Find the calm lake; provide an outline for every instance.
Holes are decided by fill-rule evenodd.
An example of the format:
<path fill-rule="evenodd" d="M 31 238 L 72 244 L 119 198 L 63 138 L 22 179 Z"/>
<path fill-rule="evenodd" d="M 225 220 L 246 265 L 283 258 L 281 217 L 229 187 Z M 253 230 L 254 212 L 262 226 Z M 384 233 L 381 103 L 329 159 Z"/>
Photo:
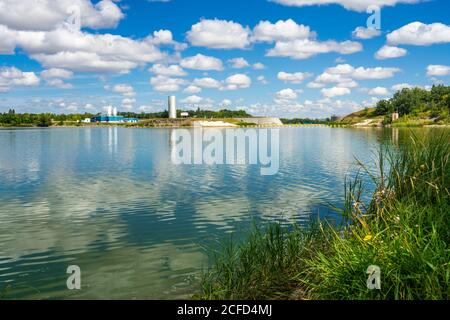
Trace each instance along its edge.
<path fill-rule="evenodd" d="M 188 298 L 197 288 L 199 271 L 209 263 L 204 249 L 230 237 L 231 232 L 243 233 L 255 221 L 281 220 L 290 223 L 307 224 L 312 215 L 339 219 L 329 206 L 342 204 L 345 175 L 355 171 L 355 156 L 372 166 L 381 141 L 398 137 L 398 129 L 347 129 L 320 127 L 284 128 L 279 130 L 279 169 L 277 174 L 262 176 L 258 165 L 177 165 L 173 163 L 173 129 L 133 129 L 108 127 L 104 128 L 67 128 L 16 130 L 0 130 L 0 292 L 13 299 L 163 299 Z M 74 264 L 81 268 L 81 291 L 67 290 L 67 267 Z"/>

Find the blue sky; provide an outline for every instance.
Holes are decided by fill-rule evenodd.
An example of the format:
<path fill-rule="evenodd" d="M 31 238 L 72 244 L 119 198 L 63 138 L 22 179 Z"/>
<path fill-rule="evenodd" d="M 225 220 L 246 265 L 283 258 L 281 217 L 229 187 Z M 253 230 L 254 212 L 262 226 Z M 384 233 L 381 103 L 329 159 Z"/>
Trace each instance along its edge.
<path fill-rule="evenodd" d="M 110 104 L 121 111 L 152 112 L 165 109 L 168 95 L 177 95 L 179 108 L 244 109 L 253 114 L 287 117 L 327 117 L 333 114 L 343 115 L 375 104 L 379 99 L 388 98 L 398 89 L 416 86 L 427 88 L 436 83 L 448 84 L 450 79 L 450 2 L 443 0 L 239 0 L 173 0 L 169 1 L 133 0 L 112 1 L 68 0 L 26 0 L 22 1 L 0 0 L 0 112 L 13 108 L 20 112 L 53 112 L 58 113 L 101 112 Z M 367 20 L 371 14 L 366 12 L 368 5 L 379 5 L 381 29 L 368 28 Z"/>

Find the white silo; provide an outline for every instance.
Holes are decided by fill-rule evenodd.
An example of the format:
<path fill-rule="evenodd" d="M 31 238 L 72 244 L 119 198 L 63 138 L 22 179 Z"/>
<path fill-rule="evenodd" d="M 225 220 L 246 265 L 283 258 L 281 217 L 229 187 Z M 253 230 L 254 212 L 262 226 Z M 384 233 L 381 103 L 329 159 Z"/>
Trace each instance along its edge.
<path fill-rule="evenodd" d="M 116 116 L 118 115 L 118 111 L 116 106 L 113 110 L 113 116 L 117 117 Z"/>
<path fill-rule="evenodd" d="M 168 105 L 169 119 L 175 119 L 177 118 L 176 101 L 176 97 L 174 96 L 169 96 L 168 101 Z"/>
<path fill-rule="evenodd" d="M 107 109 L 107 114 L 108 116 L 112 116 L 113 110 L 112 106 L 108 106 Z"/>

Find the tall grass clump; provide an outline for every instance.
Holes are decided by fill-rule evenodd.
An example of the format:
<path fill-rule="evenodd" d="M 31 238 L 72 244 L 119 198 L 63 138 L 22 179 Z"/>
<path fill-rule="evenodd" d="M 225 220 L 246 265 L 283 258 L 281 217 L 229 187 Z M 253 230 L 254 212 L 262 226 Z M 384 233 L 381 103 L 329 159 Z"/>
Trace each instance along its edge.
<path fill-rule="evenodd" d="M 304 267 L 303 259 L 311 248 L 316 246 L 317 240 L 321 234 L 317 228 L 311 227 L 309 233 L 296 226 L 289 228 L 284 226 L 280 223 L 270 223 L 263 230 L 255 224 L 244 242 L 226 241 L 218 250 L 213 252 L 213 264 L 210 270 L 204 273 L 202 281 L 202 292 L 199 298 L 206 299 L 245 299 L 288 298 L 291 293 L 301 289 L 296 282 L 292 281 L 299 269 Z"/>
<path fill-rule="evenodd" d="M 316 227 L 305 229 L 295 228 L 291 230 L 272 224 L 264 231 L 257 229 L 242 244 L 232 244 L 215 259 L 212 268 L 204 275 L 202 298 L 227 299 L 297 298 L 320 299 L 450 299 L 450 132 L 445 132 L 429 133 L 419 137 L 411 133 L 410 139 L 397 147 L 389 146 L 380 153 L 378 174 L 374 175 L 360 162 L 360 167 L 370 175 L 376 187 L 369 204 L 362 201 L 364 193 L 361 181 L 357 178 L 347 183 L 342 213 L 348 221 L 342 226 L 336 226 L 320 221 Z M 373 264 L 381 268 L 381 290 L 372 290 L 367 287 L 367 268 Z"/>

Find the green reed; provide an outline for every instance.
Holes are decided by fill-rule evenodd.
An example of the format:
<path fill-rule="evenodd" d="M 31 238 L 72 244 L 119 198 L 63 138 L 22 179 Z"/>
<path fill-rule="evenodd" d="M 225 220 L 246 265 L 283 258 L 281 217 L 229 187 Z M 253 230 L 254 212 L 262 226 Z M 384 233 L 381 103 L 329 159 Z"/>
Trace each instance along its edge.
<path fill-rule="evenodd" d="M 201 293 L 195 298 L 208 299 L 450 299 L 450 135 L 448 131 L 428 133 L 420 137 L 411 133 L 411 138 L 397 147 L 391 144 L 380 152 L 378 175 L 371 174 L 363 163 L 358 162 L 359 168 L 370 176 L 376 187 L 369 203 L 364 203 L 362 199 L 365 192 L 359 176 L 346 183 L 345 197 L 341 213 L 346 219 L 346 224 L 337 226 L 324 221 L 317 221 L 307 228 L 294 227 L 288 228 L 274 222 L 261 229 L 256 224 L 245 241 L 229 241 L 213 254 L 211 267 L 203 275 Z M 367 269 L 372 264 L 381 268 L 381 290 L 367 289 Z M 386 161 L 389 172 L 385 173 Z"/>

